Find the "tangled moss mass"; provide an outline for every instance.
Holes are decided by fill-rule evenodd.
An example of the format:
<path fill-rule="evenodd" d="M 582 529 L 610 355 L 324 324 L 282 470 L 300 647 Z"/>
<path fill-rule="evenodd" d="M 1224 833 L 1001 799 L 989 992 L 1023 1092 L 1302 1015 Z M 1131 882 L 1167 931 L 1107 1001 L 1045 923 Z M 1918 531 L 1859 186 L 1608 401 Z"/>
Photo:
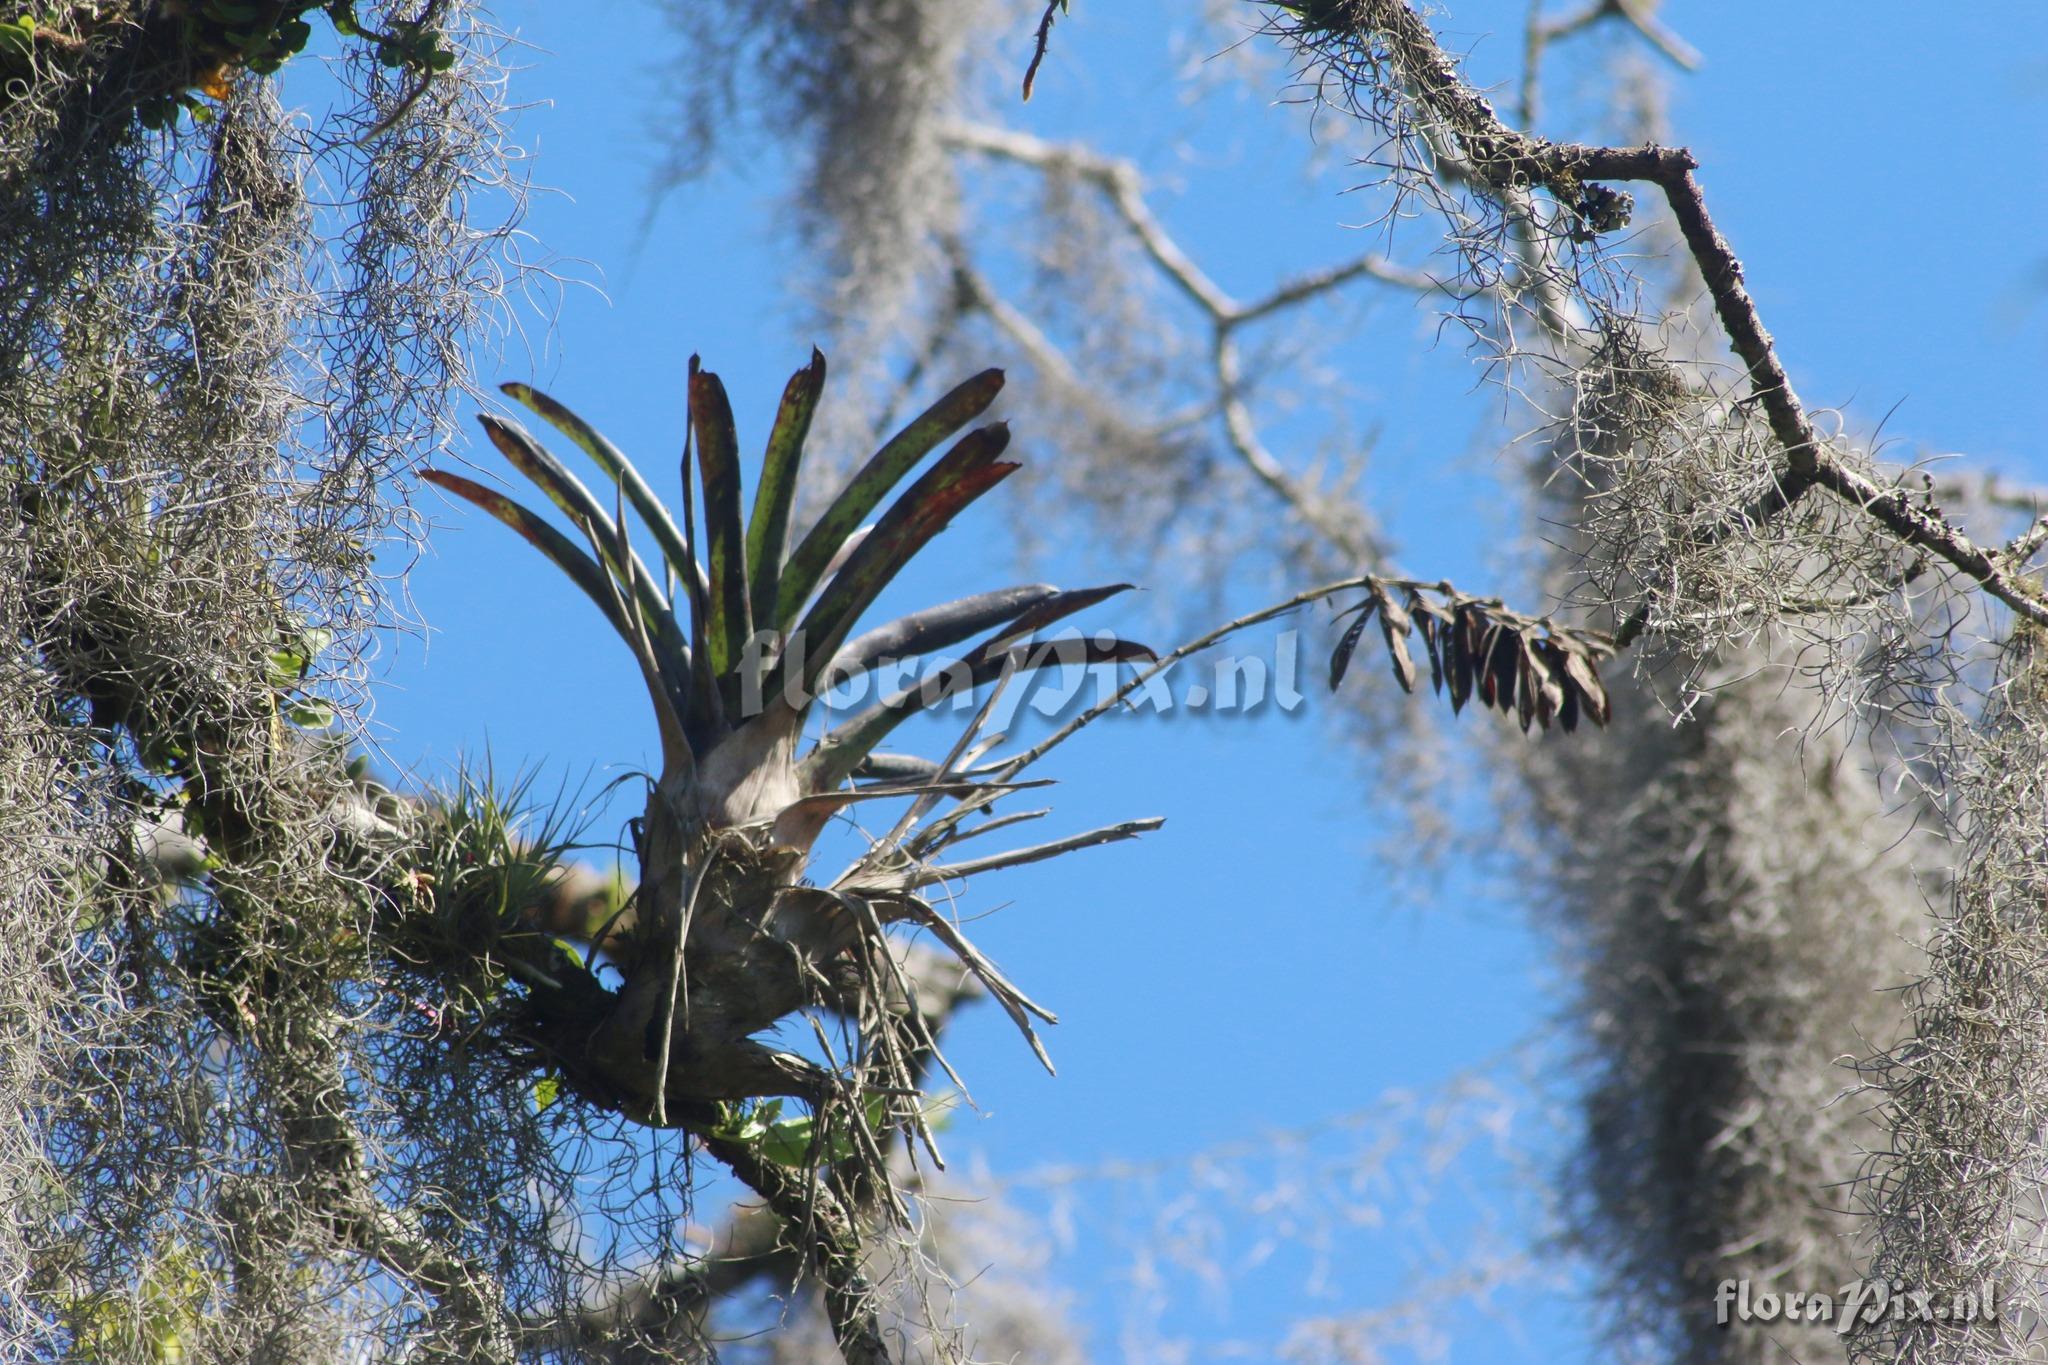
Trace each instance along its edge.
<path fill-rule="evenodd" d="M 361 1046 L 336 1014 L 362 958 L 357 894 L 336 853 L 375 822 L 344 747 L 319 732 L 359 708 L 365 648 L 389 615 L 373 554 L 412 538 L 402 488 L 446 438 L 470 339 L 503 285 L 498 247 L 520 210 L 504 150 L 495 41 L 463 5 L 108 3 L 0 7 L 0 943 L 0 1359 L 327 1358 L 346 1311 L 308 1257 L 337 1231 L 292 1195 L 320 1170 L 279 1166 L 276 1134 L 297 1130 L 346 1159 L 301 1099 L 308 1067 L 355 1065 Z M 271 77 L 324 21 L 341 32 L 323 115 L 289 115 Z M 307 1009 L 263 1015 L 264 992 L 281 979 Z"/>

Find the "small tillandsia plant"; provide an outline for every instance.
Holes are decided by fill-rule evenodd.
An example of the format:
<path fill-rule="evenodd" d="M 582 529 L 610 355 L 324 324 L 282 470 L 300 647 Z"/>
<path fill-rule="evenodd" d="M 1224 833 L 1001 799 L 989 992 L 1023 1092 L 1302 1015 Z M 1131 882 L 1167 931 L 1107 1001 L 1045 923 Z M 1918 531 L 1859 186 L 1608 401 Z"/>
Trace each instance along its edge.
<path fill-rule="evenodd" d="M 646 1124 L 689 1127 L 730 1162 L 750 1140 L 778 1166 L 812 1167 L 849 1158 L 880 1174 L 890 1132 L 904 1130 L 932 1144 L 917 1097 L 923 1064 L 938 1059 L 891 928 L 925 929 L 1007 1010 L 1043 1058 L 1030 1019 L 1053 1019 L 1005 979 L 921 890 L 976 872 L 1132 835 L 1160 822 L 1139 820 L 1040 846 L 949 865 L 940 857 L 951 843 L 1026 813 L 967 823 L 1019 788 L 1015 763 L 989 759 L 1000 736 L 984 734 L 993 693 L 941 760 L 878 753 L 900 721 L 937 703 L 1047 665 L 1151 660 L 1150 649 L 1109 637 L 1036 641 L 1034 633 L 1129 586 L 1063 591 L 1041 584 L 980 593 L 853 635 L 853 626 L 900 571 L 955 515 L 1014 471 L 1001 422 L 968 431 L 867 526 L 867 518 L 932 451 L 988 408 L 1004 382 L 993 368 L 961 383 L 879 448 L 794 544 L 791 531 L 800 463 L 826 369 L 817 353 L 788 383 L 767 442 L 750 517 L 742 517 L 739 441 L 723 384 L 691 359 L 681 516 L 672 515 L 626 456 L 570 410 L 523 383 L 502 387 L 594 460 L 611 492 L 610 507 L 517 423 L 481 417 L 491 441 L 574 526 L 574 538 L 516 501 L 445 470 L 425 476 L 512 527 L 582 589 L 633 652 L 651 701 L 663 757 L 632 835 L 641 878 L 629 901 L 580 932 L 620 974 L 614 989 L 578 953 L 509 951 L 503 967 L 522 984 L 522 1036 L 551 1075 L 549 1095 L 573 1096 Z M 889 695 L 802 746 L 816 698 L 829 682 L 980 639 L 940 674 Z M 901 813 L 834 878 L 806 878 L 812 844 L 829 818 L 852 802 L 895 802 Z M 858 1026 L 857 1059 L 837 1070 L 758 1040 L 780 1020 L 815 1006 Z M 795 1099 L 811 1111 L 798 1129 L 749 1121 Z M 662 564 L 653 571 L 632 543 L 629 505 Z M 807 1160 L 787 1150 L 791 1130 L 817 1135 Z"/>

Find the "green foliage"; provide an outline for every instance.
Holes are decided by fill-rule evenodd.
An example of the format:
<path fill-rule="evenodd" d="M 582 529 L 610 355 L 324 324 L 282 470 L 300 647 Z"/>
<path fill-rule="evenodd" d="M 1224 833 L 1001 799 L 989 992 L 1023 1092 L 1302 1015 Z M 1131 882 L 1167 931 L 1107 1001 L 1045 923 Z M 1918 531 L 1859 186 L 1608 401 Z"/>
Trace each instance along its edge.
<path fill-rule="evenodd" d="M 37 26 L 37 21 L 32 15 L 24 14 L 11 19 L 0 19 L 0 59 L 12 60 L 27 57 L 32 53 Z"/>
<path fill-rule="evenodd" d="M 280 714 L 296 725 L 309 730 L 324 730 L 336 720 L 333 707 L 325 701 L 304 693 L 302 689 L 317 655 L 332 643 L 333 631 L 319 627 L 303 626 L 295 629 L 280 629 L 280 646 L 266 657 L 265 666 L 269 683 L 279 694 Z"/>
<path fill-rule="evenodd" d="M 522 774 L 501 786 L 488 768 L 480 772 L 463 771 L 425 819 L 403 883 L 394 889 L 388 926 L 400 961 L 411 963 L 433 984 L 493 995 L 512 977 L 588 971 L 581 954 L 571 944 L 530 927 L 524 918 L 544 897 L 576 841 L 553 813 L 559 806 L 532 801 L 533 774 Z M 550 813 L 533 822 L 526 817 L 537 805 Z"/>
<path fill-rule="evenodd" d="M 480 419 L 492 443 L 576 526 L 588 553 L 531 509 L 459 475 L 428 470 L 427 479 L 479 506 L 534 545 L 591 599 L 640 661 L 659 717 L 673 717 L 681 733 L 664 740 L 694 763 L 752 718 L 745 703 L 804 711 L 835 659 L 858 671 L 879 662 L 879 640 L 903 658 L 964 640 L 967 627 L 1018 637 L 1052 617 L 1026 616 L 1044 593 L 988 594 L 882 627 L 848 650 L 850 629 L 915 555 L 960 512 L 1017 468 L 1001 459 L 1008 433 L 1000 422 L 966 433 L 866 529 L 860 524 L 941 444 L 985 410 L 1003 386 L 1002 372 L 989 369 L 956 387 L 879 448 L 791 550 L 789 523 L 807 435 L 825 376 L 825 360 L 814 352 L 811 363 L 791 377 L 769 436 L 749 525 L 741 489 L 739 437 L 726 390 L 716 374 L 690 365 L 688 428 L 696 471 L 702 526 L 689 496 L 679 519 L 659 503 L 631 462 L 596 430 L 557 401 L 524 384 L 506 384 L 502 389 L 568 437 L 615 485 L 611 508 L 521 427 L 493 416 Z M 890 726 L 876 724 L 840 738 L 833 762 L 805 768 L 829 789 L 846 777 Z M 629 502 L 648 528 L 663 565 L 660 578 L 633 552 L 623 510 Z M 990 667 L 1009 658 L 992 640 L 972 657 Z M 1073 607 L 1101 599 L 1099 593 L 1072 599 Z M 899 719 L 911 709 L 900 700 L 891 712 Z"/>
<path fill-rule="evenodd" d="M 786 1168 L 803 1169 L 822 1163 L 835 1163 L 853 1159 L 859 1146 L 844 1124 L 821 1123 L 819 1116 L 808 1112 L 784 1118 L 785 1100 L 774 1098 L 746 1104 L 722 1104 L 718 1122 L 705 1131 L 708 1137 L 745 1144 L 755 1148 L 765 1160 Z M 872 1137 L 879 1139 L 890 1123 L 888 1096 L 875 1094 L 863 1101 L 861 1119 Z"/>
<path fill-rule="evenodd" d="M 200 1322 L 215 1286 L 215 1278 L 198 1256 L 175 1244 L 148 1263 L 132 1293 L 96 1292 L 74 1299 L 64 1313 L 73 1336 L 73 1359 L 93 1365 L 114 1365 L 118 1362 L 149 1362 L 153 1365 L 177 1365 L 187 1359 L 185 1339 Z"/>
<path fill-rule="evenodd" d="M 114 0 L 100 0 L 96 4 L 24 11 L 0 18 L 0 76 L 35 81 L 39 67 L 78 59 L 98 36 L 125 27 L 145 26 L 153 39 L 152 66 L 163 73 L 161 88 L 141 92 L 134 101 L 135 118 L 147 130 L 169 128 L 182 113 L 203 124 L 214 116 L 206 100 L 223 98 L 237 70 L 270 77 L 307 48 L 314 34 L 313 20 L 324 16 L 341 40 L 362 43 L 381 65 L 425 79 L 452 68 L 457 55 L 434 26 L 416 21 L 399 22 L 386 32 L 364 25 L 352 0 L 200 0 L 184 6 L 139 6 Z"/>
<path fill-rule="evenodd" d="M 781 579 L 776 617 L 779 625 L 790 625 L 823 578 L 833 559 L 859 526 L 895 485 L 947 437 L 987 409 L 1005 384 L 1002 370 L 989 369 L 963 382 L 888 441 L 852 478 L 791 555 Z"/>
<path fill-rule="evenodd" d="M 391 68 L 430 73 L 448 70 L 456 58 L 436 31 L 416 23 L 402 23 L 388 33 L 365 27 L 357 16 L 353 0 L 297 0 L 281 6 L 252 0 L 205 0 L 185 15 L 185 39 L 191 50 L 208 53 L 225 52 L 256 75 L 274 74 L 291 57 L 303 51 L 313 32 L 305 17 L 317 11 L 324 14 L 340 37 L 368 40 L 379 63 Z"/>

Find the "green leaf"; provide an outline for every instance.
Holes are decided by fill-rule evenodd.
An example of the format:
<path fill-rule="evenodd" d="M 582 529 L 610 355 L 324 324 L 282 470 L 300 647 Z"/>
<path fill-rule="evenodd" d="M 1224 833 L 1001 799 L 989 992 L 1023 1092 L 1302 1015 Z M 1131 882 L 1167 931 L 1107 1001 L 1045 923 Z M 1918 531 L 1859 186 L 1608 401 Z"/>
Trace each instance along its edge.
<path fill-rule="evenodd" d="M 753 619 L 759 628 L 779 628 L 778 593 L 804 446 L 826 376 L 826 361 L 814 346 L 810 365 L 794 374 L 786 385 L 768 442 L 747 535 L 747 564 Z"/>
<path fill-rule="evenodd" d="M 858 1148 L 853 1135 L 842 1127 L 835 1130 L 821 1153 L 818 1149 L 819 1126 L 814 1115 L 803 1115 L 785 1120 L 778 1119 L 779 1105 L 774 1114 L 756 1113 L 758 1131 L 743 1139 L 754 1143 L 763 1159 L 787 1168 L 804 1169 L 820 1159 L 830 1162 L 844 1161 L 854 1156 Z M 864 1106 L 868 1115 L 867 1126 L 871 1132 L 879 1132 L 884 1117 L 876 1117 L 878 1099 L 882 1115 L 886 1117 L 886 1097 L 876 1096 L 869 1099 Z"/>
<path fill-rule="evenodd" d="M 622 585 L 625 581 L 627 557 L 631 559 L 635 589 L 641 593 L 644 611 L 652 607 L 657 614 L 668 614 L 668 605 L 657 582 L 635 553 L 626 551 L 617 522 L 589 489 L 518 424 L 484 414 L 479 420 L 495 447 L 577 525 L 587 524 Z"/>
<path fill-rule="evenodd" d="M 261 6 L 247 0 L 206 0 L 204 11 L 207 17 L 229 25 L 245 25 L 255 23 L 261 16 Z"/>
<path fill-rule="evenodd" d="M 688 649 L 663 590 L 635 551 L 629 550 L 613 517 L 603 509 L 589 489 L 518 425 L 486 415 L 479 419 L 496 448 L 578 525 L 588 525 L 623 596 L 629 562 L 632 567 L 632 596 L 655 650 L 656 656 L 679 713 L 688 697 Z M 600 578 L 598 585 L 609 600 L 610 591 Z M 621 631 L 630 646 L 636 641 L 632 634 Z"/>
<path fill-rule="evenodd" d="M 959 643 L 984 631 L 1011 621 L 1038 602 L 1058 595 L 1051 585 L 1028 585 L 979 594 L 913 613 L 866 632 L 846 645 L 832 662 L 832 671 L 848 678 L 890 659 L 905 660 Z"/>
<path fill-rule="evenodd" d="M 558 1078 L 551 1076 L 545 1076 L 534 1082 L 532 1093 L 536 1111 L 544 1111 L 557 1101 L 560 1091 L 560 1083 Z"/>
<path fill-rule="evenodd" d="M 697 442 L 710 587 L 708 632 L 711 670 L 722 679 L 734 668 L 752 631 L 741 509 L 741 488 L 736 427 L 727 393 L 715 372 L 697 370 L 690 378 L 691 418 Z"/>
<path fill-rule="evenodd" d="M 649 528 L 671 572 L 686 585 L 692 604 L 708 600 L 708 585 L 684 529 L 679 527 L 633 463 L 612 443 L 564 405 L 526 384 L 506 383 L 500 389 L 547 421 L 587 454 L 624 493 L 627 500 Z"/>
<path fill-rule="evenodd" d="M 769 1124 L 759 1138 L 759 1151 L 764 1159 L 785 1167 L 800 1168 L 809 1163 L 816 1131 L 814 1119 L 808 1115 L 794 1119 Z"/>
<path fill-rule="evenodd" d="M 783 569 L 774 623 L 786 630 L 794 621 L 843 544 L 904 476 L 939 444 L 988 408 L 1004 385 L 1003 371 L 991 368 L 958 385 L 886 443 L 851 480 L 799 544 Z"/>
<path fill-rule="evenodd" d="M 267 681 L 274 689 L 283 690 L 293 687 L 304 678 L 309 661 L 295 649 L 286 649 L 271 652 L 267 657 L 266 664 Z"/>
<path fill-rule="evenodd" d="M 542 518 L 510 498 L 462 476 L 436 469 L 429 469 L 422 472 L 422 478 L 474 504 L 519 534 L 560 568 L 598 606 L 621 635 L 630 639 L 626 622 L 618 613 L 612 591 L 606 585 L 606 574 L 597 561 Z"/>
<path fill-rule="evenodd" d="M 305 627 L 291 634 L 283 646 L 267 655 L 266 674 L 271 685 L 280 690 L 288 690 L 303 681 L 313 661 L 332 641 L 333 631 L 318 627 Z"/>
<path fill-rule="evenodd" d="M 161 775 L 169 772 L 172 767 L 190 757 L 189 751 L 177 739 L 159 732 L 144 736 L 139 739 L 140 756 L 147 771 Z"/>
<path fill-rule="evenodd" d="M 898 499 L 834 577 L 802 622 L 802 691 L 808 695 L 844 641 L 851 627 L 901 569 L 961 510 L 1016 470 L 1017 464 L 997 461 L 1009 442 L 1007 427 L 999 422 L 977 430 L 961 440 Z M 766 695 L 784 695 L 778 679 L 771 682 Z"/>
<path fill-rule="evenodd" d="M 636 638 L 628 621 L 620 614 L 614 592 L 608 584 L 606 571 L 589 555 L 541 517 L 507 497 L 463 477 L 439 470 L 426 470 L 422 477 L 478 506 L 524 538 L 566 574 L 598 608 L 617 633 L 632 646 Z M 669 634 L 652 634 L 663 681 L 677 700 L 688 698 L 689 655 Z"/>
<path fill-rule="evenodd" d="M 500 390 L 521 403 L 554 426 L 582 450 L 604 471 L 608 479 L 621 486 L 629 503 L 649 527 L 669 567 L 679 579 L 703 584 L 703 571 L 689 545 L 688 538 L 630 460 L 616 446 L 562 404 L 542 392 L 522 383 L 501 384 Z"/>
<path fill-rule="evenodd" d="M 719 1122 L 710 1130 L 710 1136 L 731 1141 L 753 1143 L 766 1133 L 769 1125 L 779 1119 L 783 1104 L 781 1099 L 771 1099 L 752 1104 L 721 1102 Z"/>
<path fill-rule="evenodd" d="M 325 729 L 333 724 L 335 717 L 334 709 L 326 702 L 311 698 L 301 700 L 285 708 L 284 715 L 295 724 L 303 728 L 315 730 Z"/>
<path fill-rule="evenodd" d="M 1033 603 L 985 644 L 982 652 L 990 652 L 1002 644 L 1020 639 L 1078 612 L 1131 589 L 1133 584 L 1120 583 L 1083 589 L 1060 591 Z"/>
<path fill-rule="evenodd" d="M 690 718 L 701 738 L 699 747 L 710 747 L 727 731 L 719 674 L 712 668 L 709 624 L 712 611 L 708 580 L 694 574 L 685 580 L 691 593 L 690 640 L 696 670 L 692 695 L 699 712 Z M 695 446 L 694 398 L 686 398 L 685 436 L 679 471 L 682 501 L 682 525 L 687 534 L 695 536 L 693 465 Z M 688 361 L 686 394 L 694 391 L 695 378 L 701 368 L 700 357 L 693 352 Z"/>

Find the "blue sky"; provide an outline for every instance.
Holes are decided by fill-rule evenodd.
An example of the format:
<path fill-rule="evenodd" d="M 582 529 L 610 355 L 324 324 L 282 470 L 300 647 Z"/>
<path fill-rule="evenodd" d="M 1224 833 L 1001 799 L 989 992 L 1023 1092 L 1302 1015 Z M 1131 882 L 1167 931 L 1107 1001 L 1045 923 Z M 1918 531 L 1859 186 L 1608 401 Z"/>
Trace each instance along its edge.
<path fill-rule="evenodd" d="M 1162 1315 L 1168 1334 L 1268 1341 L 1293 1318 L 1386 1302 L 1440 1256 L 1478 1226 L 1526 1237 L 1539 1207 L 1526 1175 L 1567 1147 L 1555 1082 L 1524 1085 L 1515 1067 L 1542 1057 L 1561 1003 L 1530 908 L 1491 876 L 1398 876 L 1396 820 L 1316 715 L 1122 720 L 1081 737 L 1047 767 L 1059 830 L 1154 814 L 1168 823 L 1146 839 L 983 879 L 962 904 L 984 949 L 1063 1020 L 1046 1038 L 1061 1074 L 1048 1078 L 994 1009 L 959 1020 L 947 1048 L 981 1106 L 947 1134 L 955 1161 L 1013 1179 L 1050 1165 L 1156 1161 L 1161 1201 L 1224 1166 L 1184 1163 L 1275 1128 L 1315 1130 L 1294 1151 L 1337 1162 L 1369 1145 L 1357 1124 L 1391 1123 L 1415 1152 L 1372 1197 L 1388 1226 L 1345 1231 L 1327 1285 L 1313 1289 L 1292 1252 L 1241 1273 L 1229 1297 L 1178 1290 Z M 1895 456 L 1955 451 L 2019 477 L 2048 481 L 2045 295 L 2048 9 L 1985 6 L 1928 22 L 1921 6 L 1743 7 L 1671 3 L 1666 16 L 1708 59 L 1675 85 L 1674 137 L 1699 154 L 1705 188 L 1803 397 L 1867 434 L 1882 418 Z M 728 381 L 747 449 L 757 447 L 783 380 L 809 353 L 773 155 L 753 155 L 673 194 L 641 237 L 674 38 L 644 6 L 559 6 L 524 0 L 496 6 L 503 25 L 529 43 L 512 86 L 538 195 L 526 224 L 541 248 L 605 290 L 570 287 L 485 372 L 534 382 L 575 407 L 653 471 L 670 471 L 681 439 L 683 365 L 694 349 Z M 487 745 L 498 761 L 597 786 L 654 756 L 647 707 L 626 654 L 574 591 L 497 524 L 427 493 L 437 530 L 408 584 L 425 629 L 391 641 L 376 715 L 392 762 L 430 774 Z M 1301 175 L 1302 112 L 1226 82 L 1201 104 L 1179 99 L 1162 2 L 1075 0 L 1031 107 L 1000 111 L 1025 127 L 1183 168 L 1162 211 L 1227 286 L 1242 291 L 1359 246 L 1343 162 Z M 1490 485 L 1514 466 L 1492 452 L 1500 402 L 1412 300 L 1390 295 L 1361 306 L 1359 331 L 1331 357 L 1357 379 L 1353 424 L 1383 431 L 1366 490 L 1412 566 L 1476 585 L 1501 571 L 1489 542 L 1511 527 Z M 1585 1306 L 1527 1289 L 1503 1297 L 1500 1318 L 1440 1323 L 1459 1355 L 1506 1360 L 1591 1358 Z M 1058 559 L 1021 566 L 1010 551 L 998 495 L 955 525 L 913 586 L 935 598 L 1041 577 L 1075 585 L 1100 567 Z M 1110 1233 L 1130 1233 L 1136 1184 L 1053 1261 L 1104 1359 L 1130 1326 L 1129 1260 Z M 1424 1189 L 1427 1097 L 1475 1068 L 1511 1087 L 1515 1122 L 1502 1151 L 1471 1148 Z M 1489 84 L 1513 76 L 1521 4 L 1458 4 L 1438 23 Z M 1478 806 L 1459 801 L 1460 847 L 1477 857 L 1496 840 Z M 1319 673 L 1323 636 L 1304 633 L 1305 675 Z M 1152 630 L 1144 607 L 1104 622 Z M 1346 686 L 1392 686 L 1374 666 Z M 1453 734 L 1453 762 L 1482 753 Z M 1226 1242 L 1257 1222 L 1226 1219 Z M 470 458 L 498 469 L 480 439 Z"/>

